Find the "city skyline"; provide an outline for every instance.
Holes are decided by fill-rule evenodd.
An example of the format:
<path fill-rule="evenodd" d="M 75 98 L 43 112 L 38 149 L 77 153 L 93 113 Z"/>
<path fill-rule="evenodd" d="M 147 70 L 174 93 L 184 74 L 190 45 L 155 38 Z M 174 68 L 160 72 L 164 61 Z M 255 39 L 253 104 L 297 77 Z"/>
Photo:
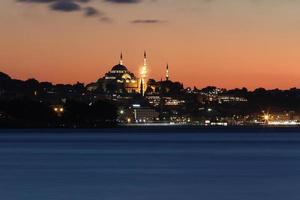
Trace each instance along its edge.
<path fill-rule="evenodd" d="M 96 80 L 117 63 L 120 52 L 124 53 L 124 63 L 134 74 L 139 74 L 139 68 L 143 65 L 142 52 L 147 49 L 150 73 L 149 77 L 158 80 L 165 77 L 166 66 L 169 62 L 171 80 L 183 82 L 185 86 L 195 86 L 200 88 L 209 85 L 227 88 L 246 87 L 252 89 L 259 87 L 287 89 L 293 87 L 300 87 L 298 79 L 300 59 L 297 55 L 300 49 L 298 36 L 300 28 L 299 23 L 300 15 L 297 11 L 300 2 L 294 1 L 271 1 L 267 0 L 255 1 L 251 0 L 207 1 L 200 1 L 192 0 L 184 2 L 178 0 L 168 1 L 142 1 L 126 0 L 122 1 L 112 0 L 87 2 L 74 0 L 63 1 L 59 0 L 46 1 L 40 0 L 5 0 L 0 2 L 0 23 L 2 32 L 0 44 L 0 70 L 18 79 L 36 78 L 40 81 L 48 81 L 56 83 L 74 83 L 78 81 L 88 83 Z"/>

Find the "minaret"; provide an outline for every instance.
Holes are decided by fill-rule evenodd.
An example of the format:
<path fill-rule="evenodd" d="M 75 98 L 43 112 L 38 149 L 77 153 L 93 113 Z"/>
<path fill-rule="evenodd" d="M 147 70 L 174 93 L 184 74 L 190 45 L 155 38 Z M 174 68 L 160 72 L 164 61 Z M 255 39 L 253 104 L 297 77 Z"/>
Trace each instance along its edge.
<path fill-rule="evenodd" d="M 140 88 L 140 92 L 143 97 L 144 95 L 144 80 L 145 79 L 141 78 Z"/>
<path fill-rule="evenodd" d="M 123 65 L 123 53 L 121 51 L 120 58 L 120 63 L 119 61 L 120 65 Z"/>
<path fill-rule="evenodd" d="M 142 95 L 144 96 L 145 92 L 147 88 L 147 86 L 145 82 L 146 82 L 145 80 L 147 76 L 148 71 L 147 70 L 147 55 L 145 50 L 144 55 L 144 64 L 141 70 L 141 84 L 140 88 L 141 86 L 140 90 Z"/>
<path fill-rule="evenodd" d="M 147 55 L 145 50 L 144 53 L 144 67 L 147 67 Z"/>
<path fill-rule="evenodd" d="M 166 81 L 169 81 L 169 65 L 167 63 L 166 70 Z"/>

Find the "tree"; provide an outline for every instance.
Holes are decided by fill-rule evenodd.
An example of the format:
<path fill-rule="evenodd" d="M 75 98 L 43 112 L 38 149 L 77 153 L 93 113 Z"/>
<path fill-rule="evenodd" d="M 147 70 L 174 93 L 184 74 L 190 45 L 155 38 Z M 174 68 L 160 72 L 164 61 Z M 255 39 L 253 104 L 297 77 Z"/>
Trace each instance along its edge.
<path fill-rule="evenodd" d="M 110 102 L 106 101 L 97 101 L 91 106 L 90 111 L 90 116 L 91 116 L 93 120 L 104 122 L 108 121 L 111 122 L 112 122 L 116 121 L 117 117 L 117 107 Z"/>

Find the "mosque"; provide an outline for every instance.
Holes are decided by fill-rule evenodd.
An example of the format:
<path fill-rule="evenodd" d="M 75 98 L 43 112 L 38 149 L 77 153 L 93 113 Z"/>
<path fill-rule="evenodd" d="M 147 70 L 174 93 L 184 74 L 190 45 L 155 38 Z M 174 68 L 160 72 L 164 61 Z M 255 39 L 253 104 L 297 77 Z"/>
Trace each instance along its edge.
<path fill-rule="evenodd" d="M 139 78 L 127 68 L 124 64 L 123 58 L 123 54 L 121 52 L 119 63 L 111 68 L 106 74 L 95 83 L 90 84 L 86 87 L 90 91 L 97 91 L 105 93 L 116 94 L 140 94 L 144 96 L 148 86 L 147 82 L 148 74 L 147 54 L 144 51 L 144 63 L 140 70 Z M 167 64 L 166 71 L 166 81 L 169 81 L 169 67 Z M 149 87 L 154 90 L 159 85 L 155 84 L 150 84 Z"/>
<path fill-rule="evenodd" d="M 144 64 L 140 72 L 140 77 L 135 76 L 135 74 L 129 71 L 127 67 L 124 65 L 123 58 L 123 54 L 121 53 L 119 62 L 117 65 L 113 66 L 111 70 L 105 74 L 105 76 L 101 78 L 94 84 L 90 85 L 88 89 L 91 90 L 100 90 L 106 93 L 127 93 L 132 94 L 132 93 L 145 95 L 144 94 L 147 88 L 146 80 L 147 76 L 147 55 L 145 51 L 144 56 Z"/>

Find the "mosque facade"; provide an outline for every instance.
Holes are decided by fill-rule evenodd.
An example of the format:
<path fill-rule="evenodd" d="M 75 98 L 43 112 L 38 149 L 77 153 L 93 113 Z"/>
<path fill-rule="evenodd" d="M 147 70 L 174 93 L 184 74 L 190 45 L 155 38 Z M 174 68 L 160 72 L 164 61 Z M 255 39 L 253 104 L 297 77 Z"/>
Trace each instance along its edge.
<path fill-rule="evenodd" d="M 105 93 L 116 93 L 123 94 L 121 93 L 136 94 L 140 94 L 144 95 L 144 93 L 147 87 L 145 79 L 146 79 L 147 65 L 147 61 L 146 52 L 144 55 L 144 65 L 141 72 L 140 77 L 138 77 L 125 66 L 123 60 L 123 56 L 121 52 L 119 63 L 111 68 L 111 70 L 107 72 L 104 76 L 105 77 L 100 78 L 96 83 L 89 86 L 90 90 L 100 90 L 104 92 Z"/>

